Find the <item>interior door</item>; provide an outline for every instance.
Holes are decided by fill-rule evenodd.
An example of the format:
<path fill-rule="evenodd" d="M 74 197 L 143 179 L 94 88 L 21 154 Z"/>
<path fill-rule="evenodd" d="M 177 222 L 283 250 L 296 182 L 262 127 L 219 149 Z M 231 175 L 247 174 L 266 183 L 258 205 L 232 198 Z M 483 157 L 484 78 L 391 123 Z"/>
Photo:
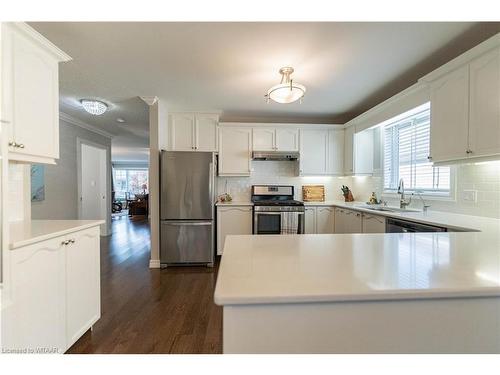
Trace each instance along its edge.
<path fill-rule="evenodd" d="M 86 144 L 81 144 L 81 166 L 80 189 L 80 219 L 89 220 L 100 219 L 105 221 L 107 212 L 106 205 L 107 169 L 107 161 L 106 150 Z"/>
<path fill-rule="evenodd" d="M 173 263 L 213 263 L 213 221 L 162 221 L 160 234 L 161 242 L 160 256 L 162 264 Z"/>

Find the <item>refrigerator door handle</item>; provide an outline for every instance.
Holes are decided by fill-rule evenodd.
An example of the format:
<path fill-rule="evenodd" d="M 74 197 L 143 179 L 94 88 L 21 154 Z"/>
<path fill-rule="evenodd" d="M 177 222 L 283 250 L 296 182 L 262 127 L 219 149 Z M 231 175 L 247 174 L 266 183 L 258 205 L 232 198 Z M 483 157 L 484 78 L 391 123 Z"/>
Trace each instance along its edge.
<path fill-rule="evenodd" d="M 165 225 L 180 226 L 211 226 L 212 224 L 212 222 L 198 222 L 180 221 L 164 221 L 161 223 Z"/>
<path fill-rule="evenodd" d="M 213 206 L 214 202 L 213 189 L 214 177 L 214 166 L 213 162 L 210 162 L 209 165 L 209 186 L 208 190 L 209 196 L 209 201 Z M 213 214 L 212 212 L 212 216 L 213 218 Z"/>

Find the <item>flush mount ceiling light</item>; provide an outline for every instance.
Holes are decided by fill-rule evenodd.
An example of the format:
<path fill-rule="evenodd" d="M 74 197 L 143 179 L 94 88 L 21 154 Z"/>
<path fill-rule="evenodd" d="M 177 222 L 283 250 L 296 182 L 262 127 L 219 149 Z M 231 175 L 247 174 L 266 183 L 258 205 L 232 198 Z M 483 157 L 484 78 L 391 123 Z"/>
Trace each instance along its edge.
<path fill-rule="evenodd" d="M 101 115 L 106 112 L 106 111 L 108 107 L 106 103 L 97 100 L 87 99 L 81 99 L 80 102 L 85 110 L 89 113 L 93 115 Z"/>
<path fill-rule="evenodd" d="M 267 98 L 268 104 L 270 99 L 278 103 L 285 104 L 292 103 L 298 100 L 302 103 L 302 98 L 304 97 L 306 90 L 305 86 L 294 82 L 293 81 L 290 76 L 295 70 L 291 67 L 284 67 L 279 70 L 279 72 L 282 76 L 280 84 L 274 86 L 270 88 L 265 96 Z"/>

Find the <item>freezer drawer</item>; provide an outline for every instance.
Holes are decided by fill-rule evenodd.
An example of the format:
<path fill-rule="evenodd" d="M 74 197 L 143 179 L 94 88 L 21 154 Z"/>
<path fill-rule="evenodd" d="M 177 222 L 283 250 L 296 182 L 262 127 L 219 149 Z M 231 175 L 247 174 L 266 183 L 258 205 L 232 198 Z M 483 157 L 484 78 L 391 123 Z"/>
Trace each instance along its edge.
<path fill-rule="evenodd" d="M 203 263 L 212 264 L 214 260 L 213 249 L 213 221 L 161 221 L 161 228 L 160 239 L 161 243 L 160 250 L 160 259 L 162 264 L 189 263 Z"/>

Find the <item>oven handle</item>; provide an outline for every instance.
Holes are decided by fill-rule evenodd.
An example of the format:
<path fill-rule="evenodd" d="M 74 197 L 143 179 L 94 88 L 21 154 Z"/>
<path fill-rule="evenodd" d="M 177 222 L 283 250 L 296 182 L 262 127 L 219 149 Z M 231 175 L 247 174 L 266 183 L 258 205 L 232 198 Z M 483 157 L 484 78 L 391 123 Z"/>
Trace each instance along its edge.
<path fill-rule="evenodd" d="M 264 214 L 265 215 L 281 215 L 281 213 L 287 212 L 291 212 L 289 211 L 276 212 L 262 211 L 255 211 L 255 214 L 258 215 Z M 297 214 L 302 215 L 304 215 L 304 212 L 297 212 Z"/>

